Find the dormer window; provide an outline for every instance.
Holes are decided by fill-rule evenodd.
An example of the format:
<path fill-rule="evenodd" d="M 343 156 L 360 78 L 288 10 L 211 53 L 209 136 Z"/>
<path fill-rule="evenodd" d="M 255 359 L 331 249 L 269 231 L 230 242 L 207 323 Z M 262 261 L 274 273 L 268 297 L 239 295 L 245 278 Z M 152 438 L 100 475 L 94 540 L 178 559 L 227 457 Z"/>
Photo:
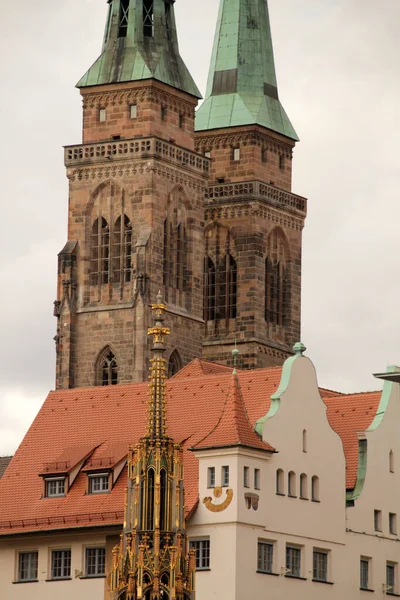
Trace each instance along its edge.
<path fill-rule="evenodd" d="M 51 478 L 45 479 L 45 496 L 48 498 L 57 497 L 61 497 L 65 496 L 66 480 L 64 476 L 59 478 Z"/>
<path fill-rule="evenodd" d="M 109 492 L 109 473 L 103 473 L 97 474 L 89 475 L 89 494 L 100 494 Z"/>
<path fill-rule="evenodd" d="M 154 0 L 143 0 L 143 33 L 144 37 L 154 37 Z"/>

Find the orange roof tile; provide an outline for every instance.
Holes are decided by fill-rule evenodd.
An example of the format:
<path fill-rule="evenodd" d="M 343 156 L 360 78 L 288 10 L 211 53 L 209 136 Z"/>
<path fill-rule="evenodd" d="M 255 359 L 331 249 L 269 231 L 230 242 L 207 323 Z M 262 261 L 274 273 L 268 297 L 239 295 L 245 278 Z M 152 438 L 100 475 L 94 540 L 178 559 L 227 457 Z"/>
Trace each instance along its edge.
<path fill-rule="evenodd" d="M 356 483 L 358 467 L 358 433 L 366 430 L 372 423 L 375 417 L 381 398 L 382 392 L 370 392 L 364 393 L 325 397 L 323 399 L 327 407 L 327 414 L 330 425 L 338 434 L 342 440 L 346 461 L 346 485 L 347 489 L 354 489 Z"/>
<path fill-rule="evenodd" d="M 87 445 L 80 446 L 68 447 L 62 450 L 61 454 L 54 458 L 49 462 L 45 462 L 40 474 L 44 475 L 68 473 L 78 465 L 92 454 L 96 447 L 91 444 L 85 444 Z"/>
<path fill-rule="evenodd" d="M 0 484 L 0 535 L 38 529 L 42 530 L 122 523 L 126 482 L 126 467 L 109 494 L 99 495 L 86 495 L 86 473 L 80 473 L 65 498 L 43 499 L 43 482 L 39 476 L 44 464 L 61 455 L 65 448 L 85 445 L 100 446 L 93 458 L 101 452 L 102 444 L 125 444 L 127 448 L 146 433 L 148 385 L 136 384 L 54 391 L 50 393 L 25 437 Z M 189 448 L 197 444 L 216 424 L 221 414 L 232 380 L 231 369 L 226 367 L 222 373 L 185 377 L 174 377 L 168 381 L 168 434 L 178 442 L 184 442 L 185 484 L 187 513 L 191 513 L 198 499 L 198 461 Z M 249 420 L 252 425 L 269 410 L 271 394 L 275 392 L 280 382 L 281 366 L 253 371 L 240 371 L 238 377 Z"/>
<path fill-rule="evenodd" d="M 231 382 L 221 414 L 217 422 L 213 428 L 193 449 L 197 450 L 215 448 L 223 448 L 237 446 L 241 446 L 259 450 L 273 452 L 274 448 L 267 443 L 263 442 L 256 433 L 249 420 L 241 391 L 237 373 L 231 376 Z"/>
<path fill-rule="evenodd" d="M 204 375 L 231 373 L 233 368 L 222 364 L 206 361 L 196 358 L 183 368 L 175 374 L 174 379 L 186 377 L 192 377 Z"/>

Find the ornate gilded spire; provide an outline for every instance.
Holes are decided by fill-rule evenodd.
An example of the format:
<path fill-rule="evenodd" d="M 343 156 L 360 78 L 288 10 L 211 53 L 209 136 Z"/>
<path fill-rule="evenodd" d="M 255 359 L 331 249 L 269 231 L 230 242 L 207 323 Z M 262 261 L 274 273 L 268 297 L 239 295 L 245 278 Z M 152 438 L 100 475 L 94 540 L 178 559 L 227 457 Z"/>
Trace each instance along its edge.
<path fill-rule="evenodd" d="M 152 346 L 153 357 L 151 361 L 151 369 L 149 389 L 148 428 L 148 436 L 152 438 L 161 438 L 166 437 L 166 390 L 167 368 L 167 362 L 164 357 L 165 347 L 164 343 L 166 335 L 170 335 L 170 329 L 163 326 L 165 312 L 167 308 L 164 302 L 160 291 L 157 297 L 157 303 L 152 306 L 155 322 L 153 327 L 148 330 L 148 335 L 153 337 L 153 348 Z"/>

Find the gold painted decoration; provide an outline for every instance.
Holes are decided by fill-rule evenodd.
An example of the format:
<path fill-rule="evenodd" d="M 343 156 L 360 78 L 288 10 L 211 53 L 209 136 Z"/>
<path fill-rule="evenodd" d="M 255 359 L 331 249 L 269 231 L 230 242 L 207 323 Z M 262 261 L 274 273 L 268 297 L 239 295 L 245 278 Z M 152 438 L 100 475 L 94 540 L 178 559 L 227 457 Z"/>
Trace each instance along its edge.
<path fill-rule="evenodd" d="M 233 499 L 234 494 L 232 489 L 226 489 L 226 497 L 224 501 L 220 504 L 214 504 L 212 497 L 207 497 L 202 500 L 208 510 L 214 513 L 224 512 L 230 505 Z M 213 494 L 215 499 L 221 498 L 223 491 L 221 487 L 215 487 Z"/>

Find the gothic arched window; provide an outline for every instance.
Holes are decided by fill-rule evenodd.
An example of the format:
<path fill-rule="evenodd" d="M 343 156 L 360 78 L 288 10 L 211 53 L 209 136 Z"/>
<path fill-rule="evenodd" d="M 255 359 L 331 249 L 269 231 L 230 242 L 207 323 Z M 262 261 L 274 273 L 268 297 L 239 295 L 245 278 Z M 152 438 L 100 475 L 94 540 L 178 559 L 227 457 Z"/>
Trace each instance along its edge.
<path fill-rule="evenodd" d="M 216 316 L 216 272 L 215 265 L 211 258 L 207 257 L 205 260 L 204 273 L 204 319 L 207 323 L 207 321 L 215 320 Z"/>
<path fill-rule="evenodd" d="M 120 5 L 119 24 L 118 37 L 126 37 L 127 35 L 129 16 L 129 0 L 121 0 Z"/>
<path fill-rule="evenodd" d="M 154 37 L 154 0 L 143 0 L 143 33 L 145 37 Z"/>
<path fill-rule="evenodd" d="M 186 228 L 185 205 L 185 198 L 182 190 L 176 189 L 171 194 L 168 201 L 167 212 L 163 227 L 163 284 L 165 287 L 165 300 L 178 304 L 182 303 L 183 298 L 178 292 L 185 292 L 187 284 L 187 276 L 186 269 L 188 258 L 188 245 Z"/>
<path fill-rule="evenodd" d="M 112 279 L 114 283 L 120 283 L 131 282 L 132 264 L 132 226 L 129 218 L 125 215 L 123 215 L 123 219 L 120 215 L 115 223 L 113 233 L 113 266 Z"/>
<path fill-rule="evenodd" d="M 118 384 L 118 367 L 115 355 L 113 353 L 110 348 L 105 349 L 100 358 L 98 367 L 99 375 L 99 385 L 105 386 Z"/>
<path fill-rule="evenodd" d="M 230 254 L 228 254 L 219 262 L 218 277 L 219 286 L 218 295 L 218 317 L 221 319 L 229 319 L 236 318 L 237 312 L 237 267 L 236 262 Z"/>
<path fill-rule="evenodd" d="M 169 360 L 168 367 L 168 376 L 169 378 L 174 376 L 182 367 L 182 362 L 178 351 L 174 350 L 171 355 Z"/>
<path fill-rule="evenodd" d="M 109 283 L 109 267 L 110 245 L 110 237 L 109 226 L 105 218 L 100 217 L 93 222 L 91 237 L 91 258 L 90 275 L 92 284 L 105 284 Z"/>
<path fill-rule="evenodd" d="M 268 249 L 268 254 L 265 260 L 265 320 L 269 323 L 280 326 L 284 326 L 289 309 L 289 289 L 287 267 L 287 262 L 286 241 L 282 233 L 276 228 L 271 234 L 269 238 Z"/>

